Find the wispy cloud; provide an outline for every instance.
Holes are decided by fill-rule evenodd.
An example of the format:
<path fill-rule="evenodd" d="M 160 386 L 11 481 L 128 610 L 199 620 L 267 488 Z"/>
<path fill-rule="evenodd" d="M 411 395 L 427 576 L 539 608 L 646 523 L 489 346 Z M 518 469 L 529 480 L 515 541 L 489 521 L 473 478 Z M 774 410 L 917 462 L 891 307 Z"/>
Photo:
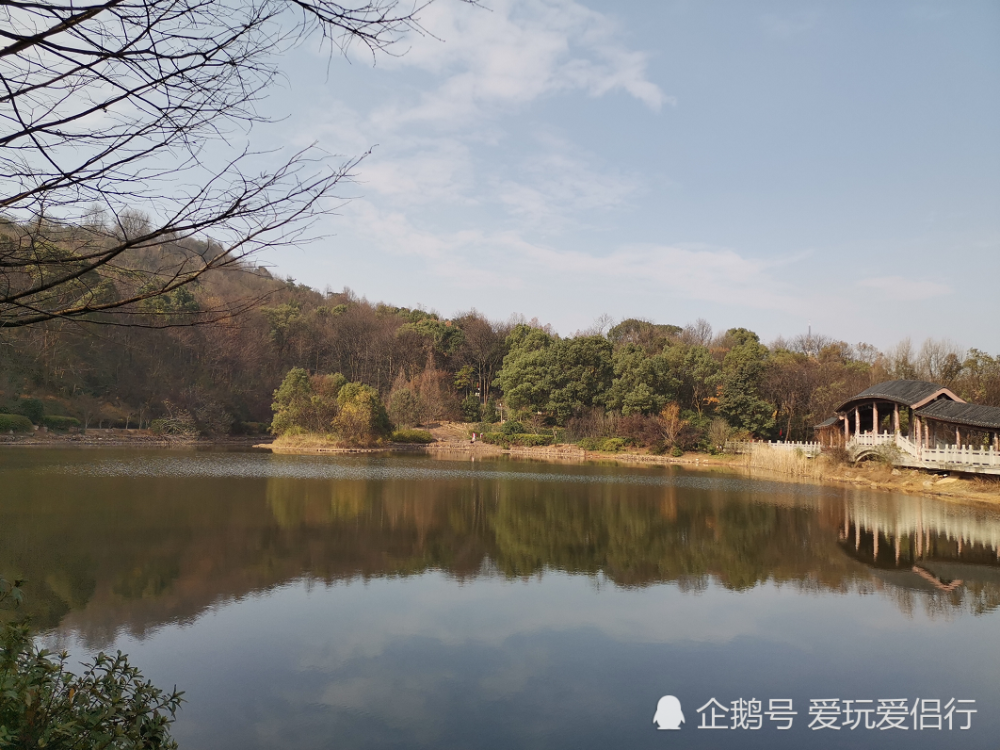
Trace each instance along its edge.
<path fill-rule="evenodd" d="M 862 279 L 856 283 L 859 286 L 876 290 L 882 294 L 884 299 L 895 301 L 918 301 L 946 295 L 953 293 L 953 288 L 945 284 L 931 281 L 909 279 L 899 276 L 886 276 Z"/>
<path fill-rule="evenodd" d="M 763 16 L 760 21 L 761 25 L 766 33 L 774 38 L 786 39 L 798 36 L 811 30 L 817 26 L 820 16 L 818 11 L 805 9 L 786 14 L 768 14 Z"/>
<path fill-rule="evenodd" d="M 394 103 L 377 111 L 372 119 L 384 129 L 422 122 L 448 128 L 462 127 L 498 109 L 516 108 L 547 95 L 563 91 L 581 91 L 597 97 L 616 91 L 623 91 L 655 110 L 677 102 L 646 77 L 647 53 L 627 49 L 618 39 L 614 21 L 571 0 L 497 0 L 488 10 L 451 3 L 437 3 L 426 9 L 421 20 L 434 35 L 415 40 L 409 51 L 387 64 L 391 67 L 412 67 L 440 77 L 441 83 L 411 104 Z"/>
<path fill-rule="evenodd" d="M 601 212 L 622 207 L 639 188 L 638 180 L 609 165 L 598 167 L 596 157 L 581 152 L 564 141 L 551 137 L 542 139 L 538 150 L 495 184 L 497 199 L 515 217 L 535 229 L 543 229 L 550 232 L 584 224 L 592 224 L 595 216 Z"/>
<path fill-rule="evenodd" d="M 560 248 L 527 239 L 517 231 L 486 231 L 434 232 L 416 227 L 400 212 L 382 212 L 371 204 L 361 200 L 352 206 L 354 231 L 388 255 L 402 255 L 420 258 L 427 273 L 460 284 L 467 289 L 530 289 L 544 295 L 552 280 L 558 278 L 561 285 L 577 289 L 581 295 L 592 296 L 610 284 L 618 289 L 633 289 L 636 294 L 702 301 L 767 310 L 790 311 L 800 308 L 804 300 L 776 277 L 777 263 L 747 257 L 731 249 L 699 245 L 632 245 L 619 247 L 600 255 Z"/>

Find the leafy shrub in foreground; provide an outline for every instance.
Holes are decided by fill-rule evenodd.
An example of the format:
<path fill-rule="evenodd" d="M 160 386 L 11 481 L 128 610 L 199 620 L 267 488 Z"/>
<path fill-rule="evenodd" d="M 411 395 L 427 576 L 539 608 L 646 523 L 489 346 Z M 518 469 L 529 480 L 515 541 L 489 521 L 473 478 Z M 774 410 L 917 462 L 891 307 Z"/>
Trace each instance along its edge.
<path fill-rule="evenodd" d="M 16 433 L 31 432 L 33 429 L 32 421 L 27 417 L 19 414 L 0 414 L 0 433 L 7 433 L 12 431 Z"/>
<path fill-rule="evenodd" d="M 391 441 L 399 443 L 426 444 L 434 442 L 434 439 L 430 432 L 425 430 L 413 429 L 401 429 L 393 432 L 391 436 Z"/>
<path fill-rule="evenodd" d="M 38 648 L 25 623 L 6 622 L 0 631 L 0 748 L 50 748 L 54 750 L 89 750 L 99 748 L 113 748 L 117 750 L 175 750 L 177 746 L 168 731 L 182 700 L 180 691 L 164 692 L 145 679 L 120 651 L 113 657 L 101 653 L 90 662 L 80 676 L 67 672 L 65 665 L 68 655 L 64 652 L 58 655 Z M 20 581 L 10 583 L 0 577 L 0 602 L 9 598 L 16 604 L 21 600 Z"/>

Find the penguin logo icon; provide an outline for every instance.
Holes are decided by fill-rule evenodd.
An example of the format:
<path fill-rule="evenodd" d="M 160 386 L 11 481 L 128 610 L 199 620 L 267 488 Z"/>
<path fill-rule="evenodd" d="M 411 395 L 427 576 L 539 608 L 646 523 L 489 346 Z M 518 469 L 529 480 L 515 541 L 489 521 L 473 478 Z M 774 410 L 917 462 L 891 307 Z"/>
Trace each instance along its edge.
<path fill-rule="evenodd" d="M 680 701 L 675 696 L 667 695 L 659 699 L 653 719 L 653 723 L 657 725 L 657 729 L 662 730 L 679 730 L 681 724 L 685 722 Z"/>

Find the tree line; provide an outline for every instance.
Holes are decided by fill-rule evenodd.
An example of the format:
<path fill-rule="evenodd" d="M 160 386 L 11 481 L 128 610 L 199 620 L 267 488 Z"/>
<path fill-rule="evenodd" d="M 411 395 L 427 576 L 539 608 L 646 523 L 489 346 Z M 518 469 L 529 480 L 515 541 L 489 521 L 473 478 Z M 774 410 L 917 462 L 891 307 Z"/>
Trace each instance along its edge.
<path fill-rule="evenodd" d="M 276 393 L 290 371 L 340 378 L 397 426 L 406 427 L 446 420 L 492 423 L 503 417 L 521 422 L 526 432 L 562 430 L 569 439 L 622 440 L 638 445 L 687 448 L 716 446 L 734 433 L 768 439 L 802 440 L 846 398 L 881 380 L 921 378 L 941 383 L 971 402 L 1000 406 L 1000 357 L 930 339 L 918 348 L 906 341 L 886 351 L 815 334 L 765 343 L 753 331 L 736 327 L 717 334 L 703 319 L 681 327 L 632 318 L 603 329 L 562 336 L 537 321 L 517 316 L 498 321 L 472 310 L 446 318 L 435 312 L 371 302 L 348 289 L 320 291 L 246 262 L 207 272 L 194 282 L 150 301 L 165 327 L 137 327 L 127 313 L 120 313 L 121 325 L 90 326 L 85 319 L 54 319 L 31 326 L 0 329 L 0 411 L 53 427 L 138 427 L 182 434 L 219 435 L 267 430 Z M 231 307 L 240 299 L 255 303 L 231 318 L 190 326 L 202 312 Z M 155 252 L 182 255 L 207 251 L 193 239 L 167 242 Z"/>

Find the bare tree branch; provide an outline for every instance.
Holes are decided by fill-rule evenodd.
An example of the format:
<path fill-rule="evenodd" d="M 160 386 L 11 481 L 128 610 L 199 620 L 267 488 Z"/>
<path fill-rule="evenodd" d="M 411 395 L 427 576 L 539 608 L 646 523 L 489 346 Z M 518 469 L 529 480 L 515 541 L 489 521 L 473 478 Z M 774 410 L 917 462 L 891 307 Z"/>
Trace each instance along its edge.
<path fill-rule="evenodd" d="M 253 173 L 254 162 L 274 156 L 238 147 L 251 125 L 267 121 L 256 109 L 279 74 L 275 61 L 280 53 L 315 33 L 345 51 L 358 44 L 374 54 L 388 50 L 406 32 L 424 33 L 416 16 L 428 3 L 370 0 L 348 5 L 324 0 L 110 0 L 90 4 L 0 1 L 0 150 L 0 297 L 0 327 L 23 327 L 58 318 L 117 325 L 124 319 L 144 325 L 173 324 L 180 318 L 214 321 L 235 311 L 161 311 L 151 301 L 168 297 L 210 272 L 249 265 L 249 258 L 263 249 L 302 242 L 313 221 L 341 204 L 336 188 L 349 181 L 365 153 L 331 168 L 310 150 L 295 154 L 269 172 Z M 236 146 L 235 156 L 217 161 L 219 154 Z M 105 220 L 95 221 L 95 205 Z"/>

